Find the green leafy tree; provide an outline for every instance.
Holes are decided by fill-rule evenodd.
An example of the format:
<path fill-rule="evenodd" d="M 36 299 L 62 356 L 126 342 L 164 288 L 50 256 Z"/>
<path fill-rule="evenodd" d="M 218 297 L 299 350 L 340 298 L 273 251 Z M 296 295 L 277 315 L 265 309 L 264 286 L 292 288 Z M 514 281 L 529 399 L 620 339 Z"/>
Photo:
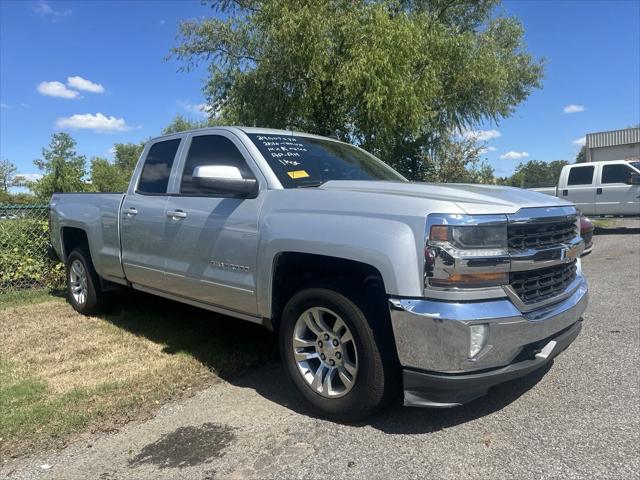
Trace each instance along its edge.
<path fill-rule="evenodd" d="M 167 135 L 171 134 L 199 128 L 204 128 L 208 126 L 213 126 L 213 122 L 205 120 L 192 120 L 187 118 L 182 115 L 178 114 L 172 121 L 169 125 L 162 130 L 162 135 Z"/>
<path fill-rule="evenodd" d="M 4 194 L 8 194 L 9 188 L 14 185 L 15 174 L 18 168 L 11 162 L 7 159 L 2 159 L 4 160 L 0 160 L 0 188 Z"/>
<path fill-rule="evenodd" d="M 475 183 L 490 184 L 496 184 L 495 171 L 493 167 L 484 161 L 475 172 Z"/>
<path fill-rule="evenodd" d="M 323 0 L 303 1 L 281 0 L 224 0 L 211 3 L 216 15 L 205 20 L 182 22 L 180 26 L 181 43 L 171 51 L 188 69 L 199 62 L 207 62 L 210 74 L 205 89 L 208 105 L 222 123 L 293 129 L 334 136 L 364 147 L 412 179 L 420 180 L 457 179 L 461 174 L 460 166 L 444 167 L 438 163 L 448 155 L 443 148 L 451 142 L 451 130 L 471 127 L 486 119 L 497 121 L 512 114 L 515 107 L 540 85 L 543 65 L 524 50 L 522 25 L 515 19 L 492 15 L 496 0 L 377 0 Z"/>
<path fill-rule="evenodd" d="M 131 177 L 144 148 L 145 142 L 141 142 L 139 143 L 118 143 L 113 146 L 114 158 L 114 165 L 118 172 L 119 178 L 119 182 L 123 182 L 125 185 L 124 189 L 126 189 Z"/>
<path fill-rule="evenodd" d="M 10 193 L 6 194 L 0 191 L 0 203 L 21 204 L 31 204 L 42 203 L 36 196 L 29 192 Z"/>
<path fill-rule="evenodd" d="M 92 189 L 99 192 L 122 192 L 126 191 L 129 181 L 130 176 L 116 163 L 110 163 L 107 159 L 99 157 L 94 157 L 91 161 L 91 179 Z"/>
<path fill-rule="evenodd" d="M 520 163 L 516 168 L 515 172 L 510 179 L 509 183 L 513 186 L 525 188 L 553 186 L 557 184 L 562 168 L 570 162 L 563 160 L 558 160 L 550 162 L 546 162 L 537 160 L 531 160 L 525 163 Z"/>
<path fill-rule="evenodd" d="M 578 163 L 584 163 L 587 161 L 586 154 L 586 146 L 583 145 L 577 155 L 576 158 L 575 162 Z"/>
<path fill-rule="evenodd" d="M 83 179 L 86 173 L 85 165 L 87 160 L 76 152 L 76 141 L 66 132 L 53 133 L 49 148 L 42 148 L 42 159 L 34 160 L 34 164 L 45 174 L 40 180 L 33 182 L 27 182 L 27 185 L 39 199 L 46 200 L 55 192 L 79 192 L 87 190 L 87 185 Z"/>

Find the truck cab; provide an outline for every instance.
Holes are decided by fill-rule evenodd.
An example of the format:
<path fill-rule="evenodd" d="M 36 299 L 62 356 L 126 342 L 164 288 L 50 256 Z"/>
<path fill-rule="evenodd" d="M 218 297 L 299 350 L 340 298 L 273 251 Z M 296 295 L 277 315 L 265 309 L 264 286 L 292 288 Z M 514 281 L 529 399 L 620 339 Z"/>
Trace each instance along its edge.
<path fill-rule="evenodd" d="M 552 194 L 575 204 L 584 215 L 599 216 L 606 215 L 635 216 L 640 215 L 640 162 L 634 161 L 617 160 L 577 164 L 565 166 L 561 172 L 557 187 L 553 189 L 532 189 L 543 193 Z"/>

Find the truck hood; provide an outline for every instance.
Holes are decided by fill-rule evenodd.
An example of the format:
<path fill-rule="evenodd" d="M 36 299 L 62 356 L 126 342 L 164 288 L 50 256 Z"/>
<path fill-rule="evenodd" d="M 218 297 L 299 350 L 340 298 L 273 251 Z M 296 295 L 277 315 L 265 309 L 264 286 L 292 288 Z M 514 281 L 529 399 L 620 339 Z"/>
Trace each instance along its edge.
<path fill-rule="evenodd" d="M 346 191 L 393 196 L 413 197 L 421 199 L 451 202 L 469 214 L 502 214 L 514 213 L 522 208 L 564 206 L 571 204 L 566 201 L 547 195 L 533 191 L 511 187 L 471 184 L 440 184 L 373 181 L 329 181 L 318 188 L 331 191 Z"/>

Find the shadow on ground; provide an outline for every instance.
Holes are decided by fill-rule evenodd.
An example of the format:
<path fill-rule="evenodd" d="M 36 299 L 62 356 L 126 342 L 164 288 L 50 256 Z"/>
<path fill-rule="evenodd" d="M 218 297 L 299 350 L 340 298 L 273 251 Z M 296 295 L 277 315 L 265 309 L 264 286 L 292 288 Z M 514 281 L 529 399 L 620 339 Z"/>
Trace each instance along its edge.
<path fill-rule="evenodd" d="M 609 227 L 611 228 L 603 227 L 595 227 L 594 231 L 594 235 L 631 235 L 640 234 L 640 227 Z"/>
<path fill-rule="evenodd" d="M 223 379 L 234 385 L 255 390 L 261 396 L 303 415 L 315 416 L 303 407 L 280 364 L 276 336 L 261 326 L 138 292 L 122 292 L 114 305 L 119 305 L 118 310 L 104 316 L 105 320 L 136 334 L 165 345 L 165 352 L 172 354 L 182 352 L 190 354 Z M 526 377 L 494 387 L 488 395 L 466 405 L 450 409 L 403 408 L 398 404 L 381 414 L 361 423 L 353 424 L 357 427 L 370 426 L 391 434 L 428 433 L 459 425 L 490 414 L 504 408 L 532 388 L 551 367 L 552 363 Z"/>
<path fill-rule="evenodd" d="M 170 354 L 184 353 L 192 356 L 221 378 L 225 380 L 231 380 L 255 367 L 278 361 L 277 342 L 276 336 L 260 325 L 229 317 L 133 290 L 124 290 L 115 293 L 109 312 L 101 317 L 116 326 L 160 344 L 164 345 L 163 352 Z"/>

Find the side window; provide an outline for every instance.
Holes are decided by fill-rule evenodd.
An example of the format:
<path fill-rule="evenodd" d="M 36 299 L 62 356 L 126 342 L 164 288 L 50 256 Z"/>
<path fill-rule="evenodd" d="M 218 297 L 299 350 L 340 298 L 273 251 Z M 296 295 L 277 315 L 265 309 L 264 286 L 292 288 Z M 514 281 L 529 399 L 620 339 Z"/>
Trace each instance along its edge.
<path fill-rule="evenodd" d="M 138 193 L 155 194 L 166 193 L 172 167 L 180 141 L 180 139 L 174 139 L 156 143 L 151 146 L 147 155 L 141 174 L 137 189 Z"/>
<path fill-rule="evenodd" d="M 603 166 L 602 177 L 602 184 L 621 183 L 626 183 L 632 173 L 634 173 L 632 169 L 625 165 L 621 164 L 615 164 L 611 165 L 607 165 Z"/>
<path fill-rule="evenodd" d="M 248 167 L 243 156 L 231 140 L 223 136 L 217 135 L 202 135 L 193 137 L 186 160 L 181 183 L 180 192 L 188 194 L 210 194 L 210 192 L 205 192 L 200 189 L 193 183 L 192 176 L 194 169 L 199 166 L 208 165 L 215 165 L 234 166 L 238 168 L 245 179 L 254 178 L 254 176 Z"/>
<path fill-rule="evenodd" d="M 576 185 L 591 185 L 593 180 L 594 166 L 582 166 L 580 167 L 572 167 L 569 174 L 568 183 L 569 186 Z"/>

